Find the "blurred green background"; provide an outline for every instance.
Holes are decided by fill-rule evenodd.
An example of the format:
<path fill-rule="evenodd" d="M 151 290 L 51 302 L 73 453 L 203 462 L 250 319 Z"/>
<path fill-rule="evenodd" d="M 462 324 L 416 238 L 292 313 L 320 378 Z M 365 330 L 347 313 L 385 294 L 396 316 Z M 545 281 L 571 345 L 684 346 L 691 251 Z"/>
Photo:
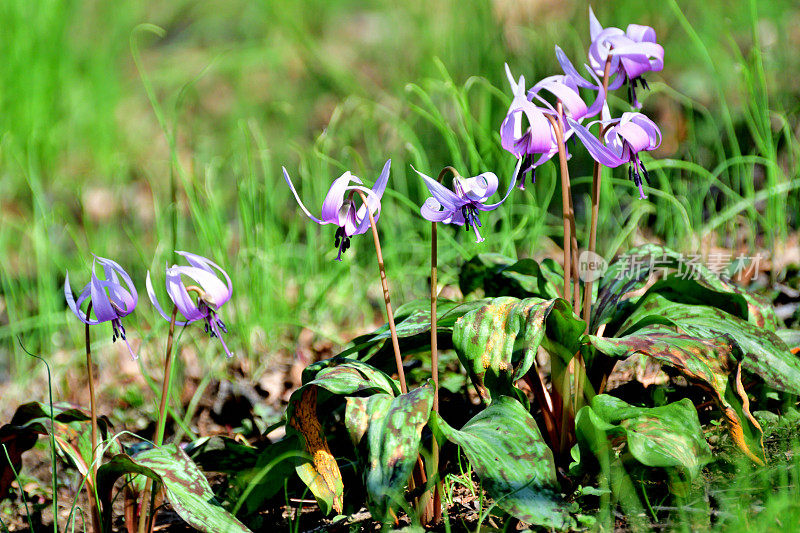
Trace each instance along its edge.
<path fill-rule="evenodd" d="M 388 157 L 394 163 L 380 223 L 394 302 L 426 296 L 430 226 L 419 218 L 417 208 L 426 193 L 409 165 L 433 175 L 450 163 L 467 175 L 494 170 L 505 187 L 516 161 L 499 147 L 499 127 L 511 98 L 502 63 L 532 82 L 558 71 L 552 48 L 558 43 L 576 64 L 583 64 L 588 46 L 588 3 L 564 0 L 359 2 L 347 0 L 126 2 L 47 0 L 0 0 L 0 174 L 0 379 L 24 380 L 33 364 L 16 340 L 62 369 L 78 363 L 84 327 L 66 310 L 62 289 L 66 269 L 77 291 L 88 281 L 92 253 L 119 261 L 134 278 L 140 293 L 139 309 L 127 322 L 130 338 L 146 367 L 158 367 L 166 325 L 147 302 L 143 277 L 151 268 L 159 286 L 173 247 L 214 258 L 234 279 L 234 298 L 221 312 L 230 328 L 229 344 L 253 373 L 293 353 L 302 328 L 336 346 L 383 319 L 371 238 L 357 238 L 342 263 L 334 262 L 333 229 L 314 225 L 303 216 L 282 179 L 280 167 L 285 164 L 308 208 L 317 212 L 331 180 L 347 169 L 371 183 Z M 654 177 L 649 199 L 642 202 L 621 168 L 610 174 L 603 191 L 599 251 L 608 257 L 632 243 L 658 241 L 686 250 L 712 244 L 735 249 L 775 249 L 796 238 L 800 205 L 797 140 L 800 7 L 795 1 L 756 2 L 692 1 L 659 3 L 621 0 L 594 4 L 604 26 L 652 25 L 665 49 L 665 71 L 651 75 L 643 109 L 663 128 L 664 143 L 647 164 Z M 477 246 L 468 232 L 440 231 L 441 283 L 453 283 L 457 264 L 480 250 L 538 257 L 557 254 L 560 231 L 560 194 L 551 163 L 537 172 L 537 184 L 513 195 L 504 207 L 483 217 L 485 242 Z M 571 165 L 580 243 L 586 242 L 589 158 L 577 148 Z M 128 358 L 105 324 L 93 330 L 99 362 Z M 218 369 L 227 365 L 220 347 L 195 330 L 181 342 L 197 344 L 202 360 Z M 622 99 L 610 101 L 615 113 L 630 109 Z"/>

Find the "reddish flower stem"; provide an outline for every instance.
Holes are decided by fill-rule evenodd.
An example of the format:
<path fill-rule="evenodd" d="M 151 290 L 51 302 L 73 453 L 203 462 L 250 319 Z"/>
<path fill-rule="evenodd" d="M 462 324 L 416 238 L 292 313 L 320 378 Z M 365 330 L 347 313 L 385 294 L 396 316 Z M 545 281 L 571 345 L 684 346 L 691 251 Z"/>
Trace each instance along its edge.
<path fill-rule="evenodd" d="M 170 390 L 171 375 L 173 360 L 173 344 L 175 325 L 178 310 L 177 306 L 173 305 L 167 340 L 164 375 L 161 394 L 159 410 L 159 414 L 154 442 L 156 446 L 161 446 L 163 442 L 166 420 L 166 407 Z M 148 478 L 145 484 L 145 488 L 142 496 L 139 516 L 138 533 L 144 533 L 146 528 L 147 507 L 149 503 L 153 482 L 152 478 Z M 187 291 L 192 290 L 199 291 L 194 287 L 187 287 Z"/>
<path fill-rule="evenodd" d="M 390 330 L 396 365 L 402 393 L 407 393 L 407 387 L 398 340 L 390 298 L 387 278 L 376 224 L 372 213 L 368 206 L 367 199 L 364 193 L 360 191 L 356 191 L 360 196 L 368 214 L 372 231 L 376 253 L 388 322 Z"/>
<path fill-rule="evenodd" d="M 590 255 L 596 251 L 596 239 L 599 214 L 599 205 L 601 188 L 602 166 L 595 160 L 593 170 L 592 195 L 592 201 L 590 230 L 588 248 Z M 586 323 L 586 328 L 585 333 L 589 333 L 591 313 L 593 281 L 589 280 L 584 283 L 583 319 Z M 611 55 L 609 55 L 605 65 L 603 77 L 603 88 L 606 95 L 609 82 L 611 63 Z M 603 143 L 603 136 L 605 129 L 601 124 L 598 136 L 601 143 Z"/>
<path fill-rule="evenodd" d="M 91 450 L 90 463 L 88 467 L 86 488 L 92 512 L 92 526 L 95 533 L 101 533 L 100 519 L 98 504 L 94 496 L 94 488 L 96 485 L 96 475 L 98 466 L 96 460 L 98 448 L 98 428 L 95 395 L 92 356 L 91 352 L 90 325 L 86 322 L 85 327 L 86 365 L 89 388 L 90 400 L 91 432 Z M 87 308 L 86 315 L 86 319 L 88 322 L 92 308 L 92 302 L 90 301 Z"/>

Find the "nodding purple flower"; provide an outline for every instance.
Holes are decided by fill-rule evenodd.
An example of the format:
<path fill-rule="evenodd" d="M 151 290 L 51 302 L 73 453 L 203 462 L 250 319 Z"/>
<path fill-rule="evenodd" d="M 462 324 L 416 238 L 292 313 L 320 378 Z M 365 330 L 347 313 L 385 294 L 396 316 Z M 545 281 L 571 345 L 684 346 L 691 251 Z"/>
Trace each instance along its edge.
<path fill-rule="evenodd" d="M 636 112 L 625 112 L 621 118 L 605 121 L 596 121 L 606 127 L 604 134 L 605 145 L 585 127 L 568 118 L 571 126 L 576 135 L 586 147 L 594 159 L 599 163 L 608 167 L 616 167 L 625 163 L 630 163 L 629 170 L 629 178 L 638 186 L 641 200 L 647 198 L 643 191 L 642 176 L 650 184 L 648 172 L 639 157 L 639 152 L 653 150 L 659 147 L 661 143 L 661 132 L 655 123 L 643 114 Z"/>
<path fill-rule="evenodd" d="M 175 251 L 187 260 L 189 266 L 174 265 L 166 268 L 166 292 L 185 320 L 178 320 L 174 323 L 180 327 L 199 320 L 205 321 L 205 330 L 210 336 L 219 338 L 227 357 L 232 356 L 222 336 L 228 330 L 218 314 L 219 310 L 232 296 L 232 284 L 230 277 L 219 265 L 204 257 L 189 252 Z M 169 321 L 171 318 L 160 305 L 155 294 L 148 270 L 146 284 L 149 299 L 162 317 Z M 182 275 L 197 283 L 188 286 L 183 282 Z M 196 302 L 190 295 L 189 290 L 197 294 Z"/>
<path fill-rule="evenodd" d="M 663 47 L 656 42 L 656 33 L 652 27 L 635 24 L 629 24 L 625 32 L 615 27 L 603 28 L 590 8 L 590 29 L 591 43 L 589 53 L 590 65 L 598 75 L 602 75 L 609 55 L 611 56 L 611 74 L 616 76 L 609 86 L 610 91 L 618 88 L 627 81 L 629 102 L 637 109 L 641 107 L 636 95 L 637 84 L 648 90 L 647 83 L 642 76 L 649 71 L 661 71 L 663 67 L 664 52 Z"/>
<path fill-rule="evenodd" d="M 478 217 L 478 211 L 489 211 L 495 209 L 505 201 L 514 185 L 513 178 L 505 195 L 498 203 L 486 204 L 487 199 L 495 193 L 498 187 L 498 178 L 494 173 L 486 172 L 474 177 L 464 178 L 456 175 L 453 179 L 453 191 L 447 188 L 436 180 L 414 169 L 422 178 L 431 195 L 424 203 L 420 210 L 421 215 L 426 219 L 432 222 L 440 222 L 448 224 L 465 225 L 467 230 L 472 228 L 476 236 L 476 244 L 485 241 L 478 229 L 482 225 Z"/>
<path fill-rule="evenodd" d="M 70 285 L 68 271 L 66 275 L 64 290 L 66 301 L 72 312 L 85 324 L 94 325 L 110 321 L 112 325 L 112 341 L 121 338 L 125 343 L 133 359 L 137 358 L 127 341 L 125 328 L 122 324 L 121 319 L 131 313 L 137 305 L 138 295 L 130 277 L 119 264 L 112 260 L 95 256 L 92 267 L 91 281 L 83 288 L 76 301 Z M 82 304 L 87 300 L 91 302 L 92 310 L 96 318 L 92 319 L 87 313 L 81 310 Z M 103 268 L 105 280 L 101 280 L 96 276 L 96 263 L 100 264 Z"/>
<path fill-rule="evenodd" d="M 505 68 L 507 77 L 513 93 L 513 99 L 500 130 L 502 147 L 517 157 L 519 161 L 518 169 L 514 179 L 524 191 L 524 174 L 531 172 L 535 182 L 535 168 L 550 159 L 558 150 L 555 133 L 550 122 L 545 114 L 555 115 L 555 111 L 538 107 L 529 100 L 526 92 L 524 76 L 520 76 L 519 81 L 515 81 L 506 63 Z M 523 118 L 527 120 L 528 126 L 524 129 Z M 533 155 L 542 154 L 535 162 Z"/>
<path fill-rule="evenodd" d="M 369 229 L 370 221 L 367 211 L 368 207 L 376 222 L 380 216 L 381 206 L 380 202 L 388 181 L 390 170 L 391 160 L 387 160 L 379 177 L 371 189 L 363 185 L 362 181 L 348 171 L 334 181 L 329 190 L 323 202 L 320 219 L 316 217 L 304 206 L 284 166 L 283 169 L 284 177 L 300 207 L 309 218 L 320 225 L 333 224 L 338 226 L 335 234 L 334 247 L 338 248 L 337 261 L 341 261 L 341 256 L 350 246 L 350 238 L 354 235 L 363 234 Z M 362 205 L 357 208 L 356 201 L 361 199 L 357 191 L 363 192 L 367 200 L 367 206 Z"/>

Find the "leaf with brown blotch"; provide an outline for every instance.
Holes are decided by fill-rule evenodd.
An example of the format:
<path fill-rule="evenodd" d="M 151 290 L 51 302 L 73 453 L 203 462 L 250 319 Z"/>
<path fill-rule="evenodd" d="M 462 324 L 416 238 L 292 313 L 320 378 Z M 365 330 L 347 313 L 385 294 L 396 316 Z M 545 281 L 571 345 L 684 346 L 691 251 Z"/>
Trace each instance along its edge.
<path fill-rule="evenodd" d="M 325 515 L 331 512 L 331 508 L 341 514 L 343 507 L 343 481 L 338 465 L 330 450 L 320 423 L 317 417 L 317 385 L 306 386 L 302 391 L 300 400 L 295 402 L 293 411 L 288 419 L 288 426 L 297 431 L 305 445 L 305 449 L 310 459 L 296 467 L 297 474 L 309 488 L 317 499 L 321 509 Z"/>
<path fill-rule="evenodd" d="M 679 334 L 665 326 L 652 326 L 620 338 L 604 338 L 588 335 L 589 342 L 601 352 L 611 357 L 626 357 L 636 354 L 642 354 L 678 371 L 691 381 L 708 391 L 720 408 L 729 427 L 732 438 L 739 448 L 757 464 L 764 464 L 763 432 L 749 411 L 749 401 L 741 386 L 740 367 L 732 357 L 733 347 L 730 341 L 724 337 L 705 339 Z"/>

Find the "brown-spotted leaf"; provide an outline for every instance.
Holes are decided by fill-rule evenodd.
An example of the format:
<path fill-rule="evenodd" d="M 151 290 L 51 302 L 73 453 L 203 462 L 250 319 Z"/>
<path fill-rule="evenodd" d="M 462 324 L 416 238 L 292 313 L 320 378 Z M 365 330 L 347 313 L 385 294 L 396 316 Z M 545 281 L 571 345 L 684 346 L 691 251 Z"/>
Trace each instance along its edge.
<path fill-rule="evenodd" d="M 298 433 L 310 458 L 296 467 L 297 474 L 309 488 L 317 499 L 323 513 L 328 514 L 332 509 L 341 514 L 343 507 L 343 483 L 341 473 L 335 459 L 331 453 L 321 425 L 317 417 L 317 385 L 308 385 L 303 388 L 299 401 L 294 402 L 294 408 L 288 420 L 288 426 Z"/>
<path fill-rule="evenodd" d="M 584 322 L 574 315 L 570 306 L 564 299 L 542 300 L 534 297 L 522 300 L 511 297 L 500 297 L 476 310 L 466 314 L 456 322 L 453 333 L 453 343 L 459 358 L 471 377 L 472 381 L 485 403 L 489 404 L 493 395 L 517 395 L 513 383 L 525 375 L 533 364 L 538 349 L 541 345 L 551 353 L 567 362 L 579 348 L 580 338 L 584 329 Z"/>
<path fill-rule="evenodd" d="M 381 520 L 387 519 L 391 510 L 405 504 L 404 489 L 419 455 L 422 428 L 426 425 L 429 419 L 433 403 L 433 389 L 430 383 L 389 400 L 389 398 L 371 399 L 372 410 L 367 433 L 368 457 L 368 471 L 366 477 L 366 485 L 369 497 L 368 502 L 373 516 Z"/>
<path fill-rule="evenodd" d="M 186 523 L 202 532 L 213 533 L 246 533 L 251 531 L 220 505 L 206 479 L 195 464 L 181 449 L 173 444 L 169 444 L 140 452 L 133 457 L 125 454 L 118 454 L 98 469 L 97 478 L 98 493 L 103 507 L 104 530 L 111 531 L 113 486 L 118 478 L 125 474 L 141 474 L 163 485 L 167 497 L 172 507 Z"/>
<path fill-rule="evenodd" d="M 764 461 L 763 432 L 750 413 L 747 396 L 737 382 L 739 369 L 732 355 L 734 348 L 726 337 L 706 339 L 676 333 L 666 326 L 651 326 L 624 337 L 618 338 L 604 338 L 588 335 L 589 342 L 601 352 L 611 357 L 626 357 L 636 354 L 642 354 L 678 371 L 690 380 L 710 393 L 718 405 L 729 427 L 732 438 L 739 448 L 755 462 L 762 465 Z"/>
<path fill-rule="evenodd" d="M 622 334 L 633 331 L 644 325 L 655 323 L 672 325 L 688 335 L 703 338 L 729 337 L 737 349 L 735 355 L 741 358 L 743 369 L 762 378 L 766 384 L 777 390 L 800 395 L 800 360 L 792 354 L 783 340 L 773 332 L 741 319 L 717 308 L 700 305 L 689 305 L 668 299 L 662 293 L 647 293 L 640 299 L 635 310 L 620 328 Z"/>
<path fill-rule="evenodd" d="M 392 400 L 392 396 L 385 394 L 376 394 L 368 397 L 348 397 L 345 415 L 345 424 L 352 441 L 354 445 L 358 445 L 366 433 L 371 423 L 377 418 L 381 417 L 387 410 Z"/>
<path fill-rule="evenodd" d="M 6 496 L 11 483 L 14 478 L 11 466 L 18 472 L 22 465 L 21 457 L 24 452 L 32 448 L 40 435 L 46 435 L 51 433 L 50 407 L 39 402 L 29 402 L 18 407 L 9 424 L 0 427 L 0 443 L 6 445 L 12 465 L 8 464 L 5 454 L 0 453 L 0 499 Z M 55 423 L 54 437 L 58 446 L 73 462 L 84 476 L 88 472 L 87 464 L 91 461 L 90 416 L 78 406 L 65 402 L 53 403 L 53 419 Z M 98 422 L 100 438 L 105 439 L 109 423 L 105 417 L 99 417 Z"/>
<path fill-rule="evenodd" d="M 525 406 L 515 399 L 507 396 L 497 396 L 488 407 L 476 415 L 459 430 L 454 429 L 438 415 L 434 415 L 431 420 L 434 432 L 461 447 L 489 495 L 498 507 L 526 523 L 553 528 L 558 531 L 565 531 L 574 525 L 566 504 L 558 493 L 555 464 L 552 452 L 543 440 L 535 421 Z"/>
<path fill-rule="evenodd" d="M 600 394 L 591 399 L 591 404 L 582 408 L 576 417 L 576 430 L 582 458 L 586 452 L 596 456 L 606 454 L 610 460 L 616 453 L 612 447 L 619 450 L 619 444 L 625 444 L 623 451 L 642 464 L 650 467 L 675 468 L 685 473 L 692 479 L 697 477 L 703 465 L 712 460 L 712 453 L 704 437 L 695 407 L 688 398 L 667 405 L 650 408 L 633 406 L 613 396 Z"/>
<path fill-rule="evenodd" d="M 704 303 L 721 308 L 759 327 L 775 332 L 778 322 L 773 308 L 767 300 L 738 286 L 730 280 L 712 271 L 697 260 L 660 245 L 648 244 L 628 250 L 610 265 L 600 282 L 597 302 L 592 311 L 592 331 L 596 330 L 598 326 L 611 320 L 617 312 L 619 303 L 625 294 L 643 287 L 652 273 L 675 273 L 661 282 L 653 290 L 672 290 L 687 298 L 683 303 Z M 691 301 L 696 297 L 702 297 L 702 302 Z"/>

